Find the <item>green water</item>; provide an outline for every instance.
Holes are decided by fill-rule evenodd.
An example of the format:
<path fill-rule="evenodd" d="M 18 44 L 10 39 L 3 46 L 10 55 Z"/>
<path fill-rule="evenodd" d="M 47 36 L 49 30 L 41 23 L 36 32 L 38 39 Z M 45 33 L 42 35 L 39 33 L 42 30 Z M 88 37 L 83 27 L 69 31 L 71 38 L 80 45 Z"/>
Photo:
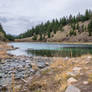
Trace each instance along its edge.
<path fill-rule="evenodd" d="M 92 54 L 92 48 L 58 48 L 60 49 L 50 50 L 45 50 L 47 49 L 43 50 L 27 50 L 28 55 L 29 54 L 33 54 L 35 57 L 35 55 L 38 56 L 45 56 L 52 57 L 56 56 L 63 57 L 76 57 L 87 54 Z"/>

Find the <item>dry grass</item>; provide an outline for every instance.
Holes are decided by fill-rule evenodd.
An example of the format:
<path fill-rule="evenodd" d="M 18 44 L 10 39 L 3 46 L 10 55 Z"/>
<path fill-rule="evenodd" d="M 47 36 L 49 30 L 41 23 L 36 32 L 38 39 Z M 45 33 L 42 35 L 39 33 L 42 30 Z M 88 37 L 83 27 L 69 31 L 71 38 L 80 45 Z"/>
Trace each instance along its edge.
<path fill-rule="evenodd" d="M 67 80 L 71 77 L 73 77 L 73 76 L 68 74 L 68 72 L 72 72 L 74 67 L 80 67 L 82 68 L 82 72 L 86 73 L 88 71 L 84 68 L 88 66 L 86 64 L 85 60 L 86 61 L 88 56 L 84 56 L 76 58 L 71 58 L 66 60 L 63 58 L 54 58 L 54 62 L 49 66 L 49 68 L 42 70 L 40 75 L 39 76 L 35 75 L 37 76 L 34 75 L 32 79 L 28 81 L 27 85 L 28 91 L 25 92 L 65 92 L 66 87 L 69 85 Z M 88 82 L 91 83 L 92 83 L 92 74 L 89 74 L 88 77 Z M 74 78 L 78 80 L 80 77 L 80 73 L 78 76 L 77 74 Z M 13 92 L 22 92 L 20 91 L 16 91 L 16 89 L 13 89 Z M 14 82 L 14 77 L 13 79 L 13 84 Z M 24 85 L 26 84 L 21 84 Z M 15 86 L 14 84 L 13 86 Z"/>
<path fill-rule="evenodd" d="M 13 73 L 12 76 L 12 88 L 13 92 L 16 92 L 15 87 L 15 78 Z"/>
<path fill-rule="evenodd" d="M 91 83 L 92 83 L 92 74 L 89 74 L 88 77 L 88 82 Z"/>
<path fill-rule="evenodd" d="M 10 58 L 12 57 L 7 54 L 7 50 L 12 49 L 12 46 L 6 45 L 8 44 L 3 42 L 1 43 L 0 44 L 0 58 L 3 59 Z"/>
<path fill-rule="evenodd" d="M 30 86 L 29 87 L 32 92 L 36 92 L 35 91 L 40 89 L 40 92 L 64 92 L 65 88 L 66 90 L 67 84 L 67 79 L 71 76 L 67 75 L 67 72 L 71 72 L 73 67 L 76 65 L 72 64 L 71 60 L 66 61 L 62 58 L 56 58 L 55 60 L 54 58 L 54 63 L 50 65 L 52 66 L 49 67 L 49 69 L 42 71 L 41 76 L 37 78 L 34 78 L 31 82 Z M 42 90 L 45 89 L 44 91 Z"/>

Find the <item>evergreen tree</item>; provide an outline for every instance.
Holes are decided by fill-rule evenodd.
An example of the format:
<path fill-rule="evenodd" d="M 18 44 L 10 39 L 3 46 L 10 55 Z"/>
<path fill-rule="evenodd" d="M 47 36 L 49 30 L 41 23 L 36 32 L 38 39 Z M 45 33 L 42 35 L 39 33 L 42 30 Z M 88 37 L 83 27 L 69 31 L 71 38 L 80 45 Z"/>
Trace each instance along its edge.
<path fill-rule="evenodd" d="M 34 35 L 32 39 L 33 40 L 37 40 L 37 35 Z"/>
<path fill-rule="evenodd" d="M 91 21 L 88 25 L 88 28 L 89 36 L 92 36 L 92 19 Z"/>
<path fill-rule="evenodd" d="M 48 32 L 48 38 L 52 37 L 51 36 L 50 32 Z"/>

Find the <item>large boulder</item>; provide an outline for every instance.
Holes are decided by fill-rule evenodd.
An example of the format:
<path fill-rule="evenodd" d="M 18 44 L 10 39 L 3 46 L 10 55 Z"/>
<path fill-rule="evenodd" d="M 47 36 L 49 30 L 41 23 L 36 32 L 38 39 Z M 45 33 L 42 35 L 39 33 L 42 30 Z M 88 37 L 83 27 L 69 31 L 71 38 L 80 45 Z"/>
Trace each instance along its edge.
<path fill-rule="evenodd" d="M 72 85 L 71 85 L 69 86 L 68 86 L 65 92 L 80 92 L 82 91 L 78 88 Z"/>

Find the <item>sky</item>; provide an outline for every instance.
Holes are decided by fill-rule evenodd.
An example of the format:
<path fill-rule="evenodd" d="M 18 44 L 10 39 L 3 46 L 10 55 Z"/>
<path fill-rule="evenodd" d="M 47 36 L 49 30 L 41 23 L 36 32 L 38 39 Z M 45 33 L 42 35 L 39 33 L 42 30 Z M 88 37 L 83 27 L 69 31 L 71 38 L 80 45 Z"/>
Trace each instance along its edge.
<path fill-rule="evenodd" d="M 92 0 L 0 0 L 0 23 L 2 24 L 3 28 L 8 34 L 17 35 L 26 31 L 27 31 L 27 30 L 32 28 L 32 26 L 36 26 L 38 24 L 42 22 L 46 22 L 47 20 L 51 20 L 55 18 L 55 19 L 57 18 L 58 19 L 64 16 L 69 16 L 70 14 L 75 15 L 79 13 L 79 12 L 83 14 L 86 9 L 92 9 Z"/>

